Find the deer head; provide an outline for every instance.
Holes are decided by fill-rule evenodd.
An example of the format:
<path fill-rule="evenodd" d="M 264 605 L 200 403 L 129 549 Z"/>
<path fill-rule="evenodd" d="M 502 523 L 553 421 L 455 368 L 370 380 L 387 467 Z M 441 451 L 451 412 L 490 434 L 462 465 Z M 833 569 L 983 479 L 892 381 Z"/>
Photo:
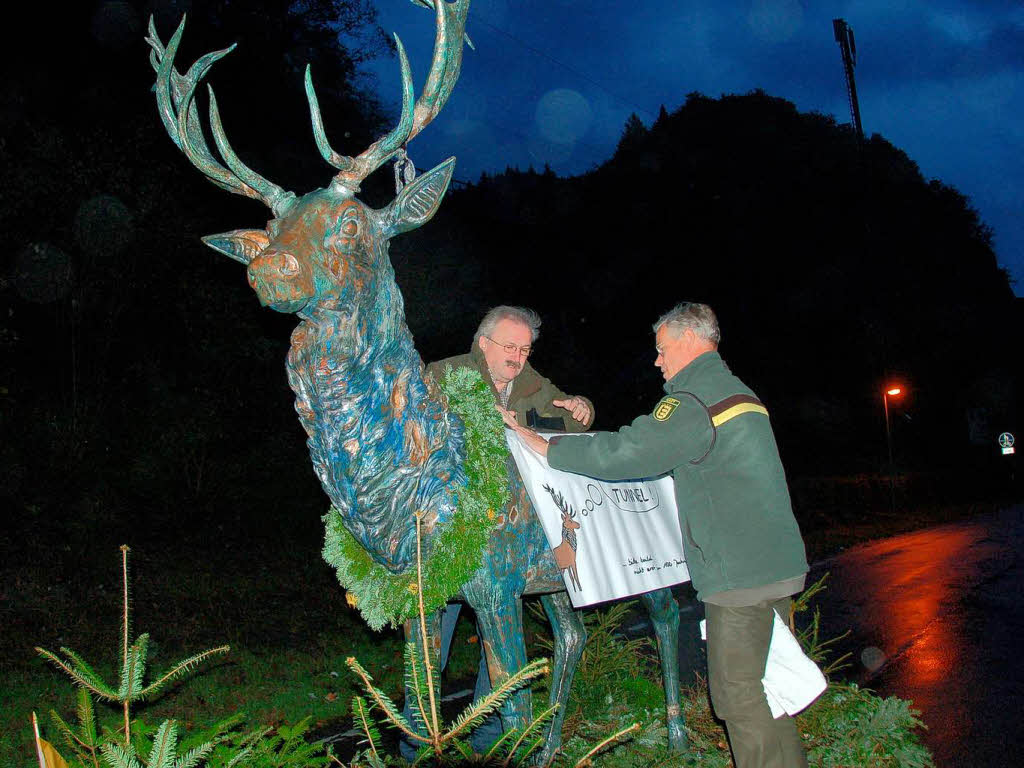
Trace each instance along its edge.
<path fill-rule="evenodd" d="M 546 484 L 542 486 L 549 494 L 560 511 L 562 520 L 563 527 L 572 530 L 580 529 L 580 523 L 576 521 L 576 511 L 565 499 L 562 493 Z"/>
<path fill-rule="evenodd" d="M 157 35 L 151 16 L 149 27 L 150 62 L 157 74 L 155 89 L 160 116 L 174 143 L 209 180 L 227 191 L 263 201 L 274 214 L 265 229 L 245 229 L 204 237 L 205 244 L 247 266 L 248 280 L 264 306 L 306 317 L 317 308 L 354 311 L 373 302 L 380 276 L 388 274 L 387 243 L 393 235 L 417 228 L 433 217 L 452 178 L 454 157 L 414 180 L 407 164 L 406 179 L 394 201 L 377 211 L 355 199 L 362 180 L 391 159 L 405 160 L 405 146 L 440 112 L 450 95 L 461 69 L 462 43 L 469 0 L 424 0 L 420 5 L 434 5 L 436 30 L 433 60 L 423 92 L 414 105 L 410 66 L 400 39 L 395 38 L 401 66 L 403 90 L 402 114 L 397 127 L 354 158 L 332 150 L 326 136 L 308 65 L 304 78 L 316 145 L 324 159 L 338 171 L 328 186 L 298 197 L 254 172 L 237 157 L 225 135 L 213 90 L 209 87 L 209 119 L 213 138 L 223 162 L 217 160 L 207 146 L 195 104 L 195 91 L 212 65 L 232 51 L 235 46 L 201 56 L 184 76 L 173 65 L 184 29 L 184 18 L 165 48 Z"/>

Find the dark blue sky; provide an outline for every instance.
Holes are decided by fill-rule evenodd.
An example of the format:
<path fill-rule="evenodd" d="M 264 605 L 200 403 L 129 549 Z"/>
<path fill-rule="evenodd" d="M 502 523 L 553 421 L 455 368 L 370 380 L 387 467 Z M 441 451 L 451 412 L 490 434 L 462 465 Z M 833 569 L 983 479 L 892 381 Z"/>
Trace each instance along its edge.
<path fill-rule="evenodd" d="M 962 191 L 994 231 L 997 257 L 1016 282 L 1017 295 L 1024 295 L 1024 10 L 1022 0 L 693 0 L 473 0 L 467 30 L 477 49 L 466 52 L 461 79 L 447 108 L 411 145 L 411 156 L 424 169 L 451 155 L 458 156 L 457 179 L 476 180 L 482 172 L 549 164 L 560 176 L 585 172 L 609 158 L 632 111 L 650 126 L 662 105 L 674 111 L 693 90 L 713 97 L 759 89 L 794 102 L 798 109 L 832 114 L 842 123 L 850 120 L 840 53 L 833 35 L 832 18 L 843 17 L 855 31 L 858 58 L 856 75 L 865 134 L 878 133 L 908 153 L 927 178 L 938 178 Z M 417 94 L 422 87 L 432 47 L 432 15 L 405 0 L 375 0 L 384 30 L 398 33 L 410 54 Z M 399 93 L 398 59 L 382 59 L 372 64 L 376 92 L 397 109 Z"/>

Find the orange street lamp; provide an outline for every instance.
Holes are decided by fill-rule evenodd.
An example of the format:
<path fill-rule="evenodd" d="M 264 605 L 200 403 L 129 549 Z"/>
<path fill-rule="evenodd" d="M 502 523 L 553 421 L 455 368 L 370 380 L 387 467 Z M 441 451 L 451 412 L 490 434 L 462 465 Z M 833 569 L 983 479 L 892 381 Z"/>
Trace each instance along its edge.
<path fill-rule="evenodd" d="M 883 403 L 887 443 L 889 467 L 891 511 L 895 516 L 895 498 L 894 467 L 891 430 L 888 401 L 890 397 L 900 396 L 903 392 L 902 387 L 890 384 L 883 391 Z"/>

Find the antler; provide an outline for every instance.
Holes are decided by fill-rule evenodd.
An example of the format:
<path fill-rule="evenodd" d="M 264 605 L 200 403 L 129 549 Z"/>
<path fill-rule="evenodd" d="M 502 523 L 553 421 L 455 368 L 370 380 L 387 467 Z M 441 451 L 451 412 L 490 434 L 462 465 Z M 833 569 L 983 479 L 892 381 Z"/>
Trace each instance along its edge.
<path fill-rule="evenodd" d="M 567 505 L 565 500 L 561 492 L 557 491 L 545 483 L 542 487 L 551 495 L 552 499 L 564 516 L 567 515 L 571 518 L 575 517 L 575 512 L 571 507 L 571 505 Z"/>
<path fill-rule="evenodd" d="M 393 131 L 375 142 L 357 157 L 345 156 L 333 151 L 326 137 L 308 65 L 305 74 L 305 86 L 310 108 L 315 140 L 323 158 L 340 171 L 331 182 L 354 193 L 359 190 L 359 183 L 391 158 L 431 122 L 444 106 L 451 94 L 461 70 L 463 37 L 470 0 L 412 0 L 419 5 L 433 5 L 436 18 L 436 30 L 434 52 L 430 71 L 422 93 L 418 100 L 413 104 L 414 91 L 409 63 L 401 40 L 395 36 L 401 66 L 402 84 L 402 113 L 398 124 Z"/>
<path fill-rule="evenodd" d="M 194 95 L 200 81 L 214 64 L 233 50 L 236 45 L 201 56 L 183 77 L 174 67 L 174 60 L 185 26 L 184 17 L 165 49 L 156 32 L 154 21 L 151 15 L 146 41 L 151 47 L 150 62 L 158 76 L 154 86 L 160 115 L 168 134 L 189 160 L 215 184 L 227 191 L 263 201 L 279 217 L 293 204 L 295 195 L 261 176 L 246 166 L 233 151 L 224 132 L 212 87 L 208 86 L 210 122 L 215 142 L 227 168 L 220 164 L 211 153 L 206 143 L 195 107 Z"/>

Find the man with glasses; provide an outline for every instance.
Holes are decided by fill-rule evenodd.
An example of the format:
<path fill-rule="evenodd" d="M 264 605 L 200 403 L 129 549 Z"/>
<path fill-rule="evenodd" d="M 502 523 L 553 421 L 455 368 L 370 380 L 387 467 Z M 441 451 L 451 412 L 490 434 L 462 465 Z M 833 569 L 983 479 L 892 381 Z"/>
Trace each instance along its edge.
<path fill-rule="evenodd" d="M 542 322 L 536 312 L 527 308 L 502 305 L 489 310 L 478 327 L 470 353 L 447 358 L 430 364 L 426 370 L 438 380 L 448 367 L 457 368 L 468 367 L 478 371 L 494 392 L 496 404 L 512 412 L 520 425 L 546 427 L 557 431 L 582 432 L 589 428 L 594 418 L 593 404 L 585 397 L 567 395 L 548 379 L 537 372 L 528 362 Z M 531 416 L 531 412 L 536 413 L 536 421 Z"/>
<path fill-rule="evenodd" d="M 592 425 L 595 412 L 591 401 L 584 397 L 567 395 L 528 363 L 542 321 L 537 313 L 528 308 L 502 305 L 488 311 L 477 329 L 471 351 L 467 354 L 451 357 L 427 365 L 427 372 L 438 381 L 448 369 L 470 368 L 478 371 L 491 388 L 505 418 L 514 418 L 519 425 L 580 433 Z M 499 716 L 495 714 L 483 722 L 471 735 L 471 744 L 476 752 L 484 752 L 503 734 Z M 446 664 L 461 604 L 452 602 L 442 611 L 441 651 L 440 662 L 442 669 Z M 476 683 L 475 698 L 486 696 L 491 690 L 489 675 L 482 653 Z M 413 760 L 417 751 L 411 741 L 401 740 L 400 751 L 406 759 Z M 404 715 L 412 722 L 412 712 L 407 691 Z"/>
<path fill-rule="evenodd" d="M 518 425 L 513 426 L 532 449 L 547 457 L 550 467 L 611 481 L 670 473 L 673 478 L 687 565 L 698 598 L 705 603 L 709 686 L 715 712 L 725 723 L 736 768 L 799 768 L 808 764 L 792 717 L 772 718 L 762 683 L 776 614 L 788 620 L 791 596 L 802 590 L 808 567 L 802 538 L 793 513 L 785 476 L 766 407 L 744 383 L 731 373 L 719 354 L 720 329 L 713 311 L 706 304 L 684 303 L 663 315 L 655 325 L 656 366 L 663 372 L 665 396 L 651 410 L 615 432 L 600 432 L 586 439 L 558 436 L 549 441 Z"/>

